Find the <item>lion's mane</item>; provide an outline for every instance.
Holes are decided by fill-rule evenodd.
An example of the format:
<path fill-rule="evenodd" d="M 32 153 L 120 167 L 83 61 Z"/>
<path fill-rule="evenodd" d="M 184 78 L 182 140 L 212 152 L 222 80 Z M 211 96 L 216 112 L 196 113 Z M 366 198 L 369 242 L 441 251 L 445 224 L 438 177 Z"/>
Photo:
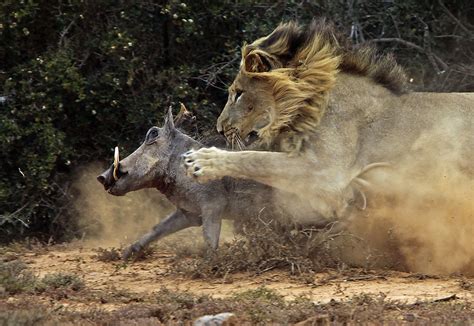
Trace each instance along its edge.
<path fill-rule="evenodd" d="M 298 134 L 308 134 L 315 130 L 324 114 L 328 99 L 328 95 L 334 85 L 339 71 L 366 76 L 381 84 L 395 93 L 400 94 L 406 92 L 406 79 L 404 71 L 395 61 L 391 55 L 378 56 L 374 47 L 370 45 L 359 47 L 352 47 L 345 37 L 337 32 L 332 24 L 322 20 L 313 21 L 306 29 L 294 22 L 282 23 L 269 35 L 258 39 L 252 43 L 244 45 L 242 52 L 241 72 L 252 78 L 262 79 L 271 84 L 276 105 L 276 113 L 270 126 L 261 131 L 260 137 L 267 140 L 274 139 L 285 129 Z M 246 59 L 253 55 L 259 55 L 270 69 L 266 71 L 256 71 L 246 64 Z"/>

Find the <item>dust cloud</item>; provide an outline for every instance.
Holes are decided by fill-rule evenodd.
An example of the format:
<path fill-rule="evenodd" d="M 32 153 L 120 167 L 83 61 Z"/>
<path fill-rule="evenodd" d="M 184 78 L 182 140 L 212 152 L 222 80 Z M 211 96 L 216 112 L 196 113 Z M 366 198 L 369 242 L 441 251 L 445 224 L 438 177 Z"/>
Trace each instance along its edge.
<path fill-rule="evenodd" d="M 474 276 L 474 188 L 472 155 L 466 155 L 466 143 L 458 139 L 446 137 L 434 137 L 428 135 L 421 137 L 414 146 L 413 154 L 389 168 L 375 169 L 363 177 L 374 187 L 366 190 L 369 205 L 364 211 L 354 210 L 349 231 L 353 236 L 352 241 L 345 240 L 339 244 L 338 254 L 347 262 L 367 267 L 382 267 L 434 275 L 461 274 Z M 74 185 L 75 203 L 79 216 L 80 224 L 87 238 L 97 246 L 117 246 L 130 243 L 146 232 L 175 208 L 155 189 L 147 189 L 130 193 L 123 197 L 110 196 L 96 180 L 96 176 L 105 168 L 99 164 L 92 164 L 79 171 Z"/>
<path fill-rule="evenodd" d="M 363 239 L 382 256 L 381 261 L 390 262 L 398 268 L 414 272 L 430 274 L 455 274 L 474 275 L 474 170 L 471 152 L 472 139 L 465 140 L 448 137 L 449 133 L 442 133 L 442 137 L 433 137 L 433 135 L 422 135 L 414 146 L 414 154 L 406 158 L 390 170 L 373 172 L 367 179 L 378 186 L 368 193 L 369 207 L 366 211 L 357 213 L 351 227 L 353 233 Z"/>
<path fill-rule="evenodd" d="M 94 246 L 114 246 L 127 245 L 134 241 L 147 232 L 164 217 L 175 209 L 156 189 L 146 189 L 129 193 L 125 196 L 119 197 L 108 194 L 95 178 L 106 169 L 102 164 L 94 163 L 79 169 L 76 173 L 75 181 L 72 186 L 72 191 L 75 200 L 74 204 L 77 211 L 79 224 L 87 244 Z"/>

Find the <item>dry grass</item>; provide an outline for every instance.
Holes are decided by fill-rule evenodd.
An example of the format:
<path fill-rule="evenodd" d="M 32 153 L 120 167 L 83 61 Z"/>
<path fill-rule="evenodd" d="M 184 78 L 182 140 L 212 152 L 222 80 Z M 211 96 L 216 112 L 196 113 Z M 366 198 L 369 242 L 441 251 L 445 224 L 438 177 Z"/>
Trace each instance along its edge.
<path fill-rule="evenodd" d="M 113 262 L 122 261 L 122 255 L 123 247 L 117 248 L 111 247 L 113 248 L 106 249 L 99 247 L 96 251 L 98 252 L 94 257 L 96 260 L 104 262 Z M 131 262 L 146 260 L 150 258 L 157 249 L 153 246 L 149 246 L 144 248 L 140 252 L 134 253 L 131 257 Z"/>
<path fill-rule="evenodd" d="M 62 291 L 66 291 L 70 290 L 74 291 L 78 291 L 84 288 L 84 283 L 80 278 L 75 275 L 63 273 L 46 274 L 42 279 L 32 273 L 22 261 L 18 260 L 6 262 L 0 262 L 0 297 L 8 295 L 13 295 L 21 293 L 41 293 L 47 291 L 53 292 L 57 290 Z"/>
<path fill-rule="evenodd" d="M 121 259 L 121 248 L 117 249 L 113 247 L 109 249 L 105 249 L 100 247 L 97 250 L 97 255 L 94 256 L 95 259 L 102 262 L 111 262 L 120 261 Z"/>
<path fill-rule="evenodd" d="M 47 289 L 70 289 L 74 291 L 79 291 L 85 287 L 84 283 L 78 276 L 70 274 L 60 273 L 56 273 L 52 274 L 48 274 L 43 277 L 40 281 L 41 286 Z"/>
<path fill-rule="evenodd" d="M 411 322 L 416 325 L 421 324 L 447 324 L 470 325 L 474 320 L 473 306 L 465 302 L 435 302 L 407 304 L 387 300 L 383 294 L 375 296 L 367 295 L 354 296 L 346 302 L 330 302 L 326 304 L 315 304 L 305 297 L 300 297 L 293 301 L 285 301 L 280 295 L 265 287 L 247 291 L 226 299 L 216 299 L 206 296 L 200 296 L 185 292 L 175 292 L 163 289 L 143 303 L 131 303 L 111 312 L 103 311 L 99 309 L 89 309 L 77 311 L 52 309 L 26 301 L 16 305 L 0 302 L 0 325 L 60 324 L 117 325 L 189 324 L 203 315 L 213 315 L 224 312 L 230 312 L 235 315 L 237 324 L 293 324 L 304 321 L 309 325 L 331 325 L 388 324 Z"/>
<path fill-rule="evenodd" d="M 350 238 L 350 234 L 343 232 L 333 232 L 333 225 L 323 229 L 307 228 L 292 229 L 274 221 L 257 220 L 248 222 L 240 227 L 240 236 L 236 237 L 231 241 L 223 244 L 217 251 L 210 251 L 204 246 L 190 248 L 187 244 L 180 245 L 176 243 L 166 246 L 176 254 L 170 271 L 195 278 L 223 277 L 236 272 L 250 272 L 261 273 L 274 269 L 286 269 L 293 275 L 302 275 L 306 273 L 318 272 L 328 268 L 339 268 L 345 264 L 334 254 L 337 247 L 337 238 L 345 237 Z"/>
<path fill-rule="evenodd" d="M 18 260 L 14 260 L 7 262 L 0 262 L 0 287 L 4 290 L 0 291 L 6 294 L 14 294 L 24 292 L 32 292 L 37 288 L 38 284 L 38 279 L 27 267 L 24 263 Z"/>
<path fill-rule="evenodd" d="M 134 253 L 131 258 L 133 262 L 134 261 L 143 261 L 148 259 L 152 257 L 152 256 L 156 251 L 156 247 L 154 246 L 147 246 L 137 253 Z"/>

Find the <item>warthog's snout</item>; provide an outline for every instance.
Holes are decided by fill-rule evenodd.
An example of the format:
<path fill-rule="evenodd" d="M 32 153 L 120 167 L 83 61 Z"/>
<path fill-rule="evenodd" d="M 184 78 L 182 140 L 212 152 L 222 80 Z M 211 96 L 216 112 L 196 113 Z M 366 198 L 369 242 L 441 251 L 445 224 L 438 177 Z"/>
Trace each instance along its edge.
<path fill-rule="evenodd" d="M 103 185 L 105 186 L 106 176 L 105 177 L 104 173 L 98 176 L 97 177 L 98 182 L 99 182 Z"/>
<path fill-rule="evenodd" d="M 121 171 L 121 167 L 119 155 L 118 147 L 115 148 L 114 159 L 114 163 L 105 171 L 97 177 L 97 179 L 104 187 L 106 191 L 110 189 L 123 175 L 127 174 L 128 173 Z"/>
<path fill-rule="evenodd" d="M 99 182 L 103 185 L 105 190 L 109 190 L 111 187 L 115 185 L 116 181 L 120 178 L 128 173 L 121 171 L 120 166 L 119 164 L 119 168 L 116 171 L 117 180 L 115 179 L 113 174 L 114 170 L 114 165 L 112 164 L 109 168 L 98 176 L 97 177 L 98 182 Z"/>
<path fill-rule="evenodd" d="M 98 176 L 97 175 L 97 180 L 103 185 L 105 190 L 107 190 L 114 185 L 115 181 L 113 177 L 113 173 L 114 165 L 112 164 L 109 169 L 108 169 Z"/>

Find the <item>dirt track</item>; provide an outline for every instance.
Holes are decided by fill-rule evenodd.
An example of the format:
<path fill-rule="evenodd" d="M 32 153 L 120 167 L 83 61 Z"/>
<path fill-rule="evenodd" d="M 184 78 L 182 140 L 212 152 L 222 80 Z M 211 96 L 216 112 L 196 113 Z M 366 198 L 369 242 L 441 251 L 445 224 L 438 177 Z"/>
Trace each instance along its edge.
<path fill-rule="evenodd" d="M 304 278 L 292 277 L 288 270 L 272 270 L 259 275 L 252 273 L 239 273 L 216 279 L 193 279 L 170 272 L 173 253 L 157 250 L 144 260 L 125 265 L 120 261 L 104 262 L 97 260 L 97 250 L 78 243 L 37 248 L 3 251 L 3 261 L 23 261 L 38 278 L 57 273 L 77 275 L 84 283 L 83 290 L 60 289 L 40 292 L 23 292 L 0 297 L 0 324 L 6 320 L 6 324 L 36 325 L 39 319 L 47 325 L 57 323 L 97 325 L 115 325 L 119 320 L 125 325 L 147 324 L 142 318 L 149 318 L 148 324 L 187 324 L 204 314 L 221 312 L 225 309 L 231 309 L 239 315 L 238 323 L 294 322 L 307 319 L 316 313 L 312 309 L 321 310 L 315 314 L 326 324 L 336 321 L 340 323 L 357 323 L 362 320 L 367 322 L 413 320 L 421 322 L 449 322 L 454 314 L 462 324 L 470 324 L 474 317 L 472 309 L 474 301 L 473 280 L 460 277 L 438 277 L 389 271 L 370 271 L 364 270 L 335 271 L 313 274 Z M 302 296 L 316 308 L 284 306 L 278 300 L 265 294 L 256 301 L 239 301 L 238 294 L 254 290 L 256 294 L 262 288 L 278 294 L 289 303 Z M 205 294 L 211 299 L 200 299 Z M 160 303 L 162 296 L 166 302 Z"/>
<path fill-rule="evenodd" d="M 27 253 L 22 256 L 24 260 L 34 272 L 40 276 L 58 272 L 75 274 L 84 280 L 86 287 L 95 289 L 108 290 L 124 290 L 138 294 L 149 294 L 163 287 L 172 290 L 187 291 L 197 294 L 204 294 L 219 298 L 226 297 L 244 290 L 255 289 L 262 286 L 275 290 L 289 300 L 301 295 L 310 296 L 313 301 L 319 303 L 326 303 L 332 300 L 344 300 L 358 294 L 372 294 L 376 295 L 383 293 L 387 299 L 408 303 L 433 301 L 449 297 L 455 294 L 457 298 L 473 302 L 474 298 L 473 292 L 461 288 L 461 279 L 446 277 L 434 278 L 421 275 L 396 272 L 363 273 L 344 276 L 337 273 L 319 273 L 315 275 L 312 283 L 306 284 L 300 280 L 293 280 L 286 271 L 273 271 L 258 275 L 242 273 L 233 275 L 227 279 L 207 280 L 191 279 L 169 274 L 169 262 L 172 254 L 164 252 L 156 252 L 144 261 L 140 261 L 125 265 L 121 263 L 101 262 L 95 258 L 97 253 L 92 248 L 82 248 L 54 247 L 43 253 Z"/>

